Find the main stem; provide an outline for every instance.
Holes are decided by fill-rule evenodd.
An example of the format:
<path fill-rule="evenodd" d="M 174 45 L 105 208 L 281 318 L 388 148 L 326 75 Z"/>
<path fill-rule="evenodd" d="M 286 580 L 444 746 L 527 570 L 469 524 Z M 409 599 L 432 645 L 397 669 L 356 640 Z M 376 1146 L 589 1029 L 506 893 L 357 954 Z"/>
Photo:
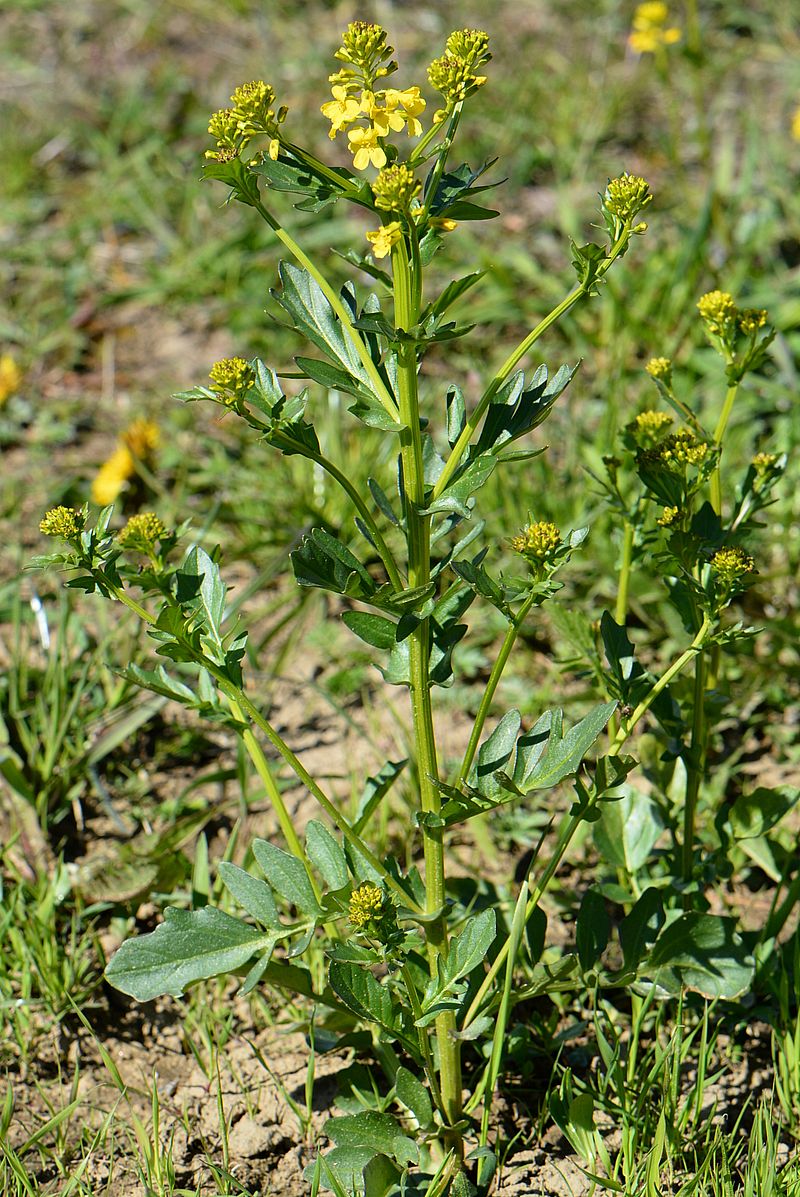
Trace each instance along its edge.
<path fill-rule="evenodd" d="M 411 589 L 427 586 L 430 580 L 430 517 L 420 514 L 426 503 L 415 345 L 402 341 L 398 353 L 398 401 L 402 426 L 400 437 L 408 548 L 408 582 Z M 430 646 L 430 620 L 420 620 L 410 637 L 410 685 L 413 731 L 422 811 L 435 816 L 440 811 L 439 774 L 432 714 L 429 672 Z M 423 826 L 427 913 L 435 916 L 426 928 L 430 973 L 435 979 L 438 959 L 447 952 L 443 828 Z M 436 1021 L 442 1108 L 449 1129 L 455 1127 L 461 1117 L 461 1062 L 453 1011 L 440 1014 Z M 412 274 L 406 243 L 402 238 L 392 250 L 396 328 L 408 330 L 417 323 L 420 314 L 414 298 L 422 292 Z M 445 1144 L 459 1153 L 463 1151 L 460 1131 L 448 1130 Z"/>

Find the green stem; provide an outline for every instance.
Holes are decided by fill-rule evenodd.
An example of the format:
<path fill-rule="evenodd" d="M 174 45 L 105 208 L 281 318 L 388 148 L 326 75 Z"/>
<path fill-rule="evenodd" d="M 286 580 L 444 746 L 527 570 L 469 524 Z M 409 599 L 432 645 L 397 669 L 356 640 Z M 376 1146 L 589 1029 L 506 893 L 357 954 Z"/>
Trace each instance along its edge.
<path fill-rule="evenodd" d="M 521 627 L 537 596 L 532 592 L 525 600 L 514 618 L 510 621 L 499 653 L 495 661 L 482 697 L 464 756 L 454 786 L 459 789 L 467 779 L 491 705 L 493 698 Z"/>
<path fill-rule="evenodd" d="M 727 387 L 725 399 L 713 436 L 713 442 L 718 451 L 721 450 L 722 443 L 738 390 L 738 382 Z M 719 458 L 710 479 L 710 498 L 712 506 L 717 515 L 722 515 L 722 498 L 720 468 Z"/>
<path fill-rule="evenodd" d="M 443 492 L 455 473 L 486 410 L 508 376 L 520 360 L 540 337 L 581 299 L 590 293 L 590 288 L 582 282 L 538 324 L 520 343 L 498 370 L 467 421 L 448 458 L 443 471 L 433 490 L 431 498 L 435 501 Z M 625 224 L 623 231 L 598 269 L 595 280 L 603 277 L 614 261 L 626 247 L 630 236 L 629 222 Z"/>
<path fill-rule="evenodd" d="M 358 491 L 344 473 L 324 455 L 308 453 L 309 457 L 320 465 L 342 488 L 351 500 L 362 518 L 372 538 L 384 564 L 390 581 L 398 592 L 404 588 L 402 579 L 393 555 L 375 520 Z"/>
<path fill-rule="evenodd" d="M 447 132 L 437 152 L 438 156 L 427 187 L 427 192 L 423 209 L 418 219 L 418 224 L 423 225 L 428 219 L 432 202 L 435 198 L 437 189 L 443 173 L 446 162 L 460 119 L 464 101 L 460 101 L 456 105 L 451 116 Z"/>
<path fill-rule="evenodd" d="M 692 726 L 689 755 L 686 764 L 687 770 L 684 810 L 682 856 L 682 873 L 684 884 L 688 886 L 693 879 L 695 818 L 700 788 L 705 769 L 707 745 L 707 729 L 705 715 L 706 669 L 706 654 L 700 650 L 695 661 Z M 684 907 L 691 907 L 691 896 L 684 893 Z"/>
<path fill-rule="evenodd" d="M 615 607 L 615 620 L 618 625 L 624 626 L 626 621 L 628 606 L 629 587 L 631 570 L 635 530 L 632 522 L 626 520 L 624 526 L 622 556 L 618 580 L 618 589 Z"/>
<path fill-rule="evenodd" d="M 669 683 L 701 649 L 711 627 L 711 622 L 706 616 L 690 647 L 676 660 L 655 684 L 617 734 L 609 749 L 608 756 L 617 756 L 639 720 Z M 538 905 L 560 864 L 573 837 L 591 809 L 591 802 L 588 810 L 584 809 L 563 821 L 553 853 L 547 867 L 532 892 L 526 908 L 526 924 Z M 477 1016 L 487 996 L 492 990 L 496 978 L 504 964 L 509 950 L 509 945 L 506 941 L 488 971 L 466 1014 L 462 1029 L 466 1029 Z"/>
<path fill-rule="evenodd" d="M 381 376 L 371 356 L 369 349 L 364 340 L 353 326 L 351 314 L 341 299 L 309 257 L 259 200 L 253 202 L 256 209 L 291 253 L 316 281 L 341 323 L 355 349 L 372 384 L 375 395 L 393 421 L 398 420 L 398 410 L 394 399 Z"/>
<path fill-rule="evenodd" d="M 424 1065 L 435 1106 L 444 1115 L 444 1108 L 441 1093 L 439 1089 L 435 1066 L 429 1040 L 427 1028 L 419 1026 L 418 1033 L 420 1050 L 423 1057 Z M 422 1019 L 423 1011 L 411 972 L 407 964 L 402 964 L 401 972 L 415 1020 Z"/>
<path fill-rule="evenodd" d="M 426 502 L 418 391 L 416 350 L 413 344 L 401 341 L 398 353 L 398 395 L 402 428 L 400 438 L 408 548 L 408 587 L 424 587 L 430 582 L 430 517 L 419 514 Z M 439 776 L 432 711 L 429 673 L 430 651 L 430 620 L 420 620 L 409 636 L 410 684 L 413 729 L 421 806 L 425 814 L 437 815 L 440 809 Z M 426 928 L 430 973 L 435 979 L 439 958 L 447 953 L 444 853 L 442 827 L 423 825 L 427 913 L 432 917 Z M 460 1044 L 454 1037 L 455 1019 L 452 1010 L 439 1015 L 436 1022 L 443 1114 L 448 1128 L 454 1127 L 461 1118 L 461 1079 Z M 396 328 L 408 330 L 417 323 L 419 314 L 414 305 L 414 289 L 405 237 L 392 250 Z M 446 1145 L 461 1153 L 463 1149 L 460 1132 L 450 1130 L 445 1137 Z"/>

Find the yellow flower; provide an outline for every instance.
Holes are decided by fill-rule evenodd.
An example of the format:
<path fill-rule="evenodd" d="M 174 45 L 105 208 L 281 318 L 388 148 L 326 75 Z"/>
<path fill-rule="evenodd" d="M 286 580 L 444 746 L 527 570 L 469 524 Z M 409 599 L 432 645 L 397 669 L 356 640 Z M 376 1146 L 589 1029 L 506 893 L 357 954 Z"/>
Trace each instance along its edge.
<path fill-rule="evenodd" d="M 354 97 L 349 95 L 346 85 L 334 85 L 332 89 L 333 100 L 321 105 L 321 112 L 331 123 L 331 129 L 329 135 L 331 140 L 347 125 L 358 119 L 361 113 L 361 102 Z"/>
<path fill-rule="evenodd" d="M 730 332 L 738 316 L 738 310 L 731 294 L 717 289 L 702 296 L 696 305 L 701 317 L 710 333 L 718 335 L 723 335 Z"/>
<path fill-rule="evenodd" d="M 665 386 L 670 387 L 672 376 L 672 362 L 667 357 L 654 357 L 649 361 L 645 367 L 646 372 L 655 380 L 662 382 Z"/>
<path fill-rule="evenodd" d="M 269 131 L 273 123 L 274 111 L 271 106 L 275 99 L 275 90 L 261 79 L 240 85 L 231 96 L 232 111 L 240 131 L 248 136 Z"/>
<path fill-rule="evenodd" d="M 620 177 L 609 180 L 603 200 L 605 209 L 620 221 L 631 220 L 644 208 L 652 202 L 653 197 L 649 190 L 649 185 L 644 178 L 624 172 Z"/>
<path fill-rule="evenodd" d="M 659 526 L 667 528 L 674 526 L 680 519 L 682 514 L 681 509 L 677 506 L 667 506 L 664 510 L 662 514 L 656 521 Z"/>
<path fill-rule="evenodd" d="M 128 448 L 135 458 L 146 462 L 151 459 L 160 442 L 160 431 L 158 426 L 155 422 L 140 417 L 136 419 L 127 427 L 122 436 L 122 443 Z"/>
<path fill-rule="evenodd" d="M 22 379 L 21 371 L 11 354 L 0 354 L 0 407 L 4 404 L 8 398 L 18 392 Z"/>
<path fill-rule="evenodd" d="M 656 53 L 660 47 L 677 43 L 681 37 L 681 29 L 675 26 L 667 27 L 667 22 L 669 15 L 667 5 L 660 0 L 647 0 L 636 7 L 632 23 L 632 29 L 628 39 L 628 44 L 632 51 L 637 54 Z"/>
<path fill-rule="evenodd" d="M 230 404 L 236 400 L 245 396 L 254 380 L 255 374 L 252 365 L 240 356 L 218 360 L 212 367 L 209 373 L 209 377 L 213 384 L 211 388 L 225 403 Z"/>
<path fill-rule="evenodd" d="M 365 129 L 360 128 L 352 129 L 348 132 L 349 147 L 354 156 L 353 166 L 357 170 L 364 170 L 371 164 L 379 169 L 385 165 L 387 160 L 385 152 L 378 142 L 378 135 L 375 128 Z"/>
<path fill-rule="evenodd" d="M 725 585 L 730 585 L 745 575 L 754 571 L 754 558 L 738 547 L 729 547 L 721 549 L 711 557 L 711 568 Z"/>
<path fill-rule="evenodd" d="M 153 512 L 145 512 L 131 516 L 127 523 L 117 535 L 118 542 L 122 547 L 144 552 L 148 552 L 153 549 L 157 540 L 162 539 L 167 535 L 166 527 L 159 517 Z"/>
<path fill-rule="evenodd" d="M 791 122 L 791 134 L 794 139 L 800 141 L 800 105 L 794 111 Z"/>
<path fill-rule="evenodd" d="M 92 501 L 101 506 L 107 506 L 117 499 L 130 479 L 135 473 L 135 460 L 130 450 L 121 444 L 101 466 L 92 482 L 91 491 Z"/>
<path fill-rule="evenodd" d="M 91 491 L 92 501 L 101 506 L 109 505 L 116 500 L 136 473 L 137 460 L 150 465 L 160 442 L 160 430 L 155 422 L 142 418 L 137 418 L 125 429 L 115 450 L 101 466 L 92 482 Z"/>
<path fill-rule="evenodd" d="M 667 430 L 673 422 L 672 418 L 668 413 L 652 410 L 647 410 L 638 414 L 635 418 L 627 427 L 636 443 L 642 447 L 655 444 L 665 436 Z"/>
<path fill-rule="evenodd" d="M 396 221 L 382 226 L 379 230 L 366 232 L 366 239 L 371 243 L 373 256 L 377 259 L 384 258 L 390 253 L 393 246 L 401 239 L 401 223 Z"/>
<path fill-rule="evenodd" d="M 392 111 L 399 105 L 404 110 L 407 126 L 409 136 L 419 136 L 422 132 L 422 126 L 418 118 L 426 107 L 426 101 L 422 98 L 419 87 L 413 86 L 402 90 L 394 89 L 386 89 L 384 96 L 387 110 Z"/>
<path fill-rule="evenodd" d="M 46 512 L 39 525 L 40 531 L 44 534 L 50 536 L 59 536 L 65 539 L 76 538 L 83 529 L 85 522 L 85 515 L 82 510 L 59 506 Z"/>
<path fill-rule="evenodd" d="M 562 541 L 559 530 L 553 523 L 546 521 L 539 521 L 530 524 L 518 535 L 511 539 L 511 547 L 528 560 L 541 563 L 551 558 Z"/>
<path fill-rule="evenodd" d="M 268 151 L 269 156 L 273 161 L 277 161 L 279 154 L 280 146 L 280 142 L 276 137 L 269 142 Z"/>
<path fill-rule="evenodd" d="M 398 132 L 405 128 L 405 118 L 397 109 L 396 103 L 391 109 L 388 104 L 383 109 L 379 105 L 378 100 L 374 93 L 366 91 L 362 94 L 361 109 L 372 123 L 374 133 L 379 137 L 386 137 L 390 130 Z"/>
<path fill-rule="evenodd" d="M 740 313 L 738 322 L 741 332 L 747 335 L 754 335 L 758 330 L 766 325 L 768 312 L 764 309 L 745 309 Z"/>
<path fill-rule="evenodd" d="M 444 217 L 432 217 L 429 222 L 431 227 L 446 232 L 454 231 L 458 226 L 458 222 L 452 218 Z"/>

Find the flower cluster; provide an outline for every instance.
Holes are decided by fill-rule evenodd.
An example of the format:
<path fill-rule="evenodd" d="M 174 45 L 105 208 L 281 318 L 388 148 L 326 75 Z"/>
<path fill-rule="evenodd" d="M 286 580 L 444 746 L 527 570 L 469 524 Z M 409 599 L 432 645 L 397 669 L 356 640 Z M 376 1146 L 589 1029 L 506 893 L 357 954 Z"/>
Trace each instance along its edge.
<path fill-rule="evenodd" d="M 711 447 L 708 442 L 699 440 L 690 429 L 684 428 L 672 434 L 667 435 L 654 446 L 641 451 L 639 455 L 640 463 L 678 473 L 682 473 L 685 465 L 700 466 L 708 459 Z"/>
<path fill-rule="evenodd" d="M 531 563 L 540 564 L 552 559 L 562 540 L 559 530 L 553 523 L 546 521 L 533 522 L 523 529 L 521 533 L 511 539 L 511 545 L 513 549 Z"/>
<path fill-rule="evenodd" d="M 621 176 L 609 181 L 603 197 L 603 207 L 610 216 L 621 222 L 631 221 L 636 215 L 652 202 L 653 197 L 650 192 L 649 185 L 644 178 L 624 172 Z"/>
<path fill-rule="evenodd" d="M 653 446 L 662 439 L 673 422 L 672 418 L 669 414 L 654 410 L 646 410 L 635 417 L 633 421 L 628 424 L 626 430 L 635 444 L 641 447 Z"/>
<path fill-rule="evenodd" d="M 710 341 L 737 371 L 737 376 L 741 377 L 747 370 L 755 368 L 761 361 L 775 334 L 768 322 L 768 312 L 764 309 L 739 309 L 731 293 L 714 290 L 702 296 L 696 304 Z"/>
<path fill-rule="evenodd" d="M 432 62 L 428 69 L 429 82 L 445 98 L 446 112 L 438 115 L 442 117 L 485 84 L 487 76 L 475 73 L 492 57 L 488 50 L 489 38 L 485 32 L 473 29 L 464 29 L 452 33 L 447 40 L 445 54 Z"/>
<path fill-rule="evenodd" d="M 121 547 L 146 553 L 150 553 L 154 549 L 156 542 L 168 536 L 166 527 L 159 517 L 153 512 L 145 512 L 131 516 L 124 527 L 117 533 L 117 540 Z"/>
<path fill-rule="evenodd" d="M 343 36 L 342 44 L 335 56 L 347 65 L 329 77 L 333 99 L 321 106 L 322 113 L 331 123 L 329 138 L 334 139 L 339 132 L 346 131 L 355 170 L 362 170 L 371 165 L 379 169 L 386 165 L 387 156 L 381 141 L 392 132 L 407 131 L 410 136 L 419 136 L 423 130 L 419 118 L 427 105 L 417 86 L 401 89 L 375 87 L 377 82 L 397 70 L 397 64 L 391 60 L 393 49 L 386 43 L 387 32 L 379 25 L 358 21 L 350 24 Z"/>
<path fill-rule="evenodd" d="M 413 171 L 402 163 L 382 168 L 372 185 L 376 208 L 382 211 L 393 212 L 407 212 L 413 199 L 420 193 L 422 183 L 414 177 Z"/>
<path fill-rule="evenodd" d="M 276 113 L 273 107 L 275 96 L 274 89 L 262 80 L 256 80 L 238 86 L 230 98 L 231 107 L 216 111 L 209 120 L 208 131 L 215 139 L 217 149 L 205 152 L 207 158 L 222 162 L 230 161 L 239 155 L 244 147 L 256 136 L 267 135 L 271 137 L 269 152 L 273 159 L 277 158 L 279 146 L 278 127 L 286 117 L 286 109 L 282 108 Z"/>
<path fill-rule="evenodd" d="M 209 374 L 212 384 L 211 388 L 227 405 L 231 405 L 245 396 L 255 377 L 253 366 L 246 360 L 238 356 L 219 360 L 212 367 Z"/>
<path fill-rule="evenodd" d="M 46 512 L 39 525 L 40 532 L 48 536 L 58 536 L 68 540 L 73 539 L 80 535 L 85 525 L 86 514 L 82 510 L 59 506 Z"/>
<path fill-rule="evenodd" d="M 672 376 L 672 364 L 671 360 L 665 357 L 654 357 L 646 364 L 645 369 L 648 374 L 657 382 L 661 382 L 667 387 L 671 386 Z"/>
<path fill-rule="evenodd" d="M 711 568 L 725 586 L 730 586 L 754 570 L 754 559 L 742 549 L 738 547 L 727 547 L 717 551 L 711 558 Z"/>
<path fill-rule="evenodd" d="M 363 882 L 352 891 L 348 907 L 348 916 L 350 924 L 360 934 L 383 941 L 388 940 L 396 927 L 395 911 L 390 898 L 382 888 L 370 882 Z"/>
<path fill-rule="evenodd" d="M 677 43 L 681 37 L 681 29 L 675 26 L 668 26 L 669 14 L 667 6 L 662 0 L 646 0 L 637 6 L 633 18 L 631 31 L 628 38 L 628 46 L 636 54 L 657 53 L 661 47 Z"/>
<path fill-rule="evenodd" d="M 137 472 L 137 463 L 140 462 L 149 467 L 153 464 L 156 451 L 160 442 L 160 433 L 157 423 L 139 417 L 131 423 L 122 435 L 117 447 L 111 455 L 101 466 L 92 483 L 91 492 L 92 501 L 103 507 L 114 502 Z"/>
<path fill-rule="evenodd" d="M 659 526 L 666 528 L 674 527 L 680 520 L 682 516 L 681 508 L 677 506 L 666 506 L 661 515 L 656 521 Z"/>

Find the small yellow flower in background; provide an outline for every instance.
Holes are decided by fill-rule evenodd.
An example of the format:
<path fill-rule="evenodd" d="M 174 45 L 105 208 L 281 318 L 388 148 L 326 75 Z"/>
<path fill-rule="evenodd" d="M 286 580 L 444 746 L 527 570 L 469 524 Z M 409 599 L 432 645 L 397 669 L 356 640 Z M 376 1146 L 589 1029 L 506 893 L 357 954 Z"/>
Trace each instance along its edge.
<path fill-rule="evenodd" d="M 101 466 L 92 482 L 91 491 L 91 500 L 101 506 L 107 506 L 117 499 L 135 473 L 135 460 L 127 446 L 119 446 Z"/>
<path fill-rule="evenodd" d="M 667 5 L 660 0 L 646 0 L 635 8 L 632 24 L 632 28 L 628 38 L 628 46 L 636 54 L 655 53 L 662 47 L 677 43 L 681 37 L 681 28 L 674 26 L 668 26 L 669 12 Z"/>
<path fill-rule="evenodd" d="M 428 68 L 428 78 L 432 86 L 443 95 L 449 108 L 463 101 L 485 84 L 487 76 L 476 74 L 476 69 L 490 60 L 488 35 L 484 31 L 472 29 L 464 29 L 450 33 L 446 43 L 445 54 L 433 61 Z"/>
<path fill-rule="evenodd" d="M 85 515 L 82 510 L 59 506 L 46 512 L 39 525 L 40 531 L 44 534 L 50 536 L 59 536 L 65 539 L 71 539 L 79 536 L 85 525 Z"/>
<path fill-rule="evenodd" d="M 0 356 L 0 407 L 4 404 L 8 399 L 18 391 L 22 381 L 22 373 L 14 358 L 9 353 L 5 353 Z"/>
<path fill-rule="evenodd" d="M 800 104 L 795 110 L 792 117 L 791 126 L 791 134 L 794 139 L 800 141 Z"/>
<path fill-rule="evenodd" d="M 761 328 L 766 326 L 768 313 L 766 309 L 745 309 L 739 314 L 738 323 L 740 331 L 746 335 L 753 335 Z"/>
<path fill-rule="evenodd" d="M 671 360 L 665 357 L 654 357 L 646 364 L 645 369 L 648 374 L 655 380 L 669 387 L 672 379 L 672 364 Z"/>
<path fill-rule="evenodd" d="M 444 217 L 433 217 L 428 221 L 431 227 L 440 231 L 449 232 L 455 230 L 458 226 L 458 222 L 452 218 Z"/>
<path fill-rule="evenodd" d="M 278 159 L 280 147 L 280 143 L 279 139 L 275 138 L 270 141 L 268 148 L 268 155 L 274 162 Z"/>
<path fill-rule="evenodd" d="M 681 519 L 681 509 L 676 506 L 670 506 L 665 508 L 662 514 L 656 521 L 659 526 L 667 528 L 672 527 Z"/>
<path fill-rule="evenodd" d="M 393 246 L 401 239 L 402 229 L 400 222 L 396 221 L 383 226 L 379 230 L 369 231 L 365 234 L 367 240 L 371 243 L 373 256 L 377 259 L 385 258 L 390 252 Z"/>
<path fill-rule="evenodd" d="M 752 460 L 751 464 L 758 474 L 765 474 L 774 466 L 778 459 L 777 454 L 762 452 L 755 455 Z"/>
<path fill-rule="evenodd" d="M 160 443 L 160 427 L 154 422 L 141 417 L 136 419 L 127 427 L 122 436 L 122 442 L 138 460 L 146 462 L 151 460 Z"/>
<path fill-rule="evenodd" d="M 100 467 L 92 483 L 91 490 L 92 501 L 101 506 L 107 506 L 116 500 L 136 473 L 136 466 L 139 461 L 151 467 L 160 441 L 160 432 L 157 423 L 138 417 L 125 430 L 116 449 Z"/>
<path fill-rule="evenodd" d="M 375 127 L 365 128 L 355 128 L 348 131 L 349 147 L 354 156 L 353 165 L 356 170 L 363 170 L 370 164 L 380 169 L 386 164 L 387 159 L 385 151 L 378 143 L 378 134 Z"/>
<path fill-rule="evenodd" d="M 690 429 L 684 427 L 675 433 L 671 433 L 660 439 L 652 447 L 642 446 L 636 459 L 641 463 L 659 469 L 664 469 L 673 473 L 683 473 L 685 465 L 700 466 L 705 462 L 710 452 L 710 445 L 704 441 L 699 441 Z"/>
<path fill-rule="evenodd" d="M 153 549 L 157 541 L 168 535 L 166 527 L 159 517 L 153 512 L 146 512 L 131 516 L 126 524 L 117 535 L 117 541 L 122 547 L 148 553 Z"/>
<path fill-rule="evenodd" d="M 673 423 L 672 417 L 664 412 L 653 410 L 646 410 L 637 415 L 633 421 L 628 425 L 628 429 L 637 444 L 641 446 L 654 445 L 665 436 L 667 430 Z"/>
<path fill-rule="evenodd" d="M 512 538 L 511 545 L 514 550 L 530 561 L 541 563 L 551 558 L 562 542 L 562 538 L 558 529 L 553 523 L 546 521 L 538 521 L 530 524 L 518 535 Z"/>
<path fill-rule="evenodd" d="M 396 930 L 396 912 L 389 896 L 378 886 L 370 882 L 363 882 L 352 891 L 348 906 L 348 918 L 351 926 L 358 932 L 388 944 Z"/>
<path fill-rule="evenodd" d="M 724 584 L 729 585 L 754 571 L 754 558 L 738 547 L 722 548 L 711 557 L 711 566 L 713 570 Z"/>

